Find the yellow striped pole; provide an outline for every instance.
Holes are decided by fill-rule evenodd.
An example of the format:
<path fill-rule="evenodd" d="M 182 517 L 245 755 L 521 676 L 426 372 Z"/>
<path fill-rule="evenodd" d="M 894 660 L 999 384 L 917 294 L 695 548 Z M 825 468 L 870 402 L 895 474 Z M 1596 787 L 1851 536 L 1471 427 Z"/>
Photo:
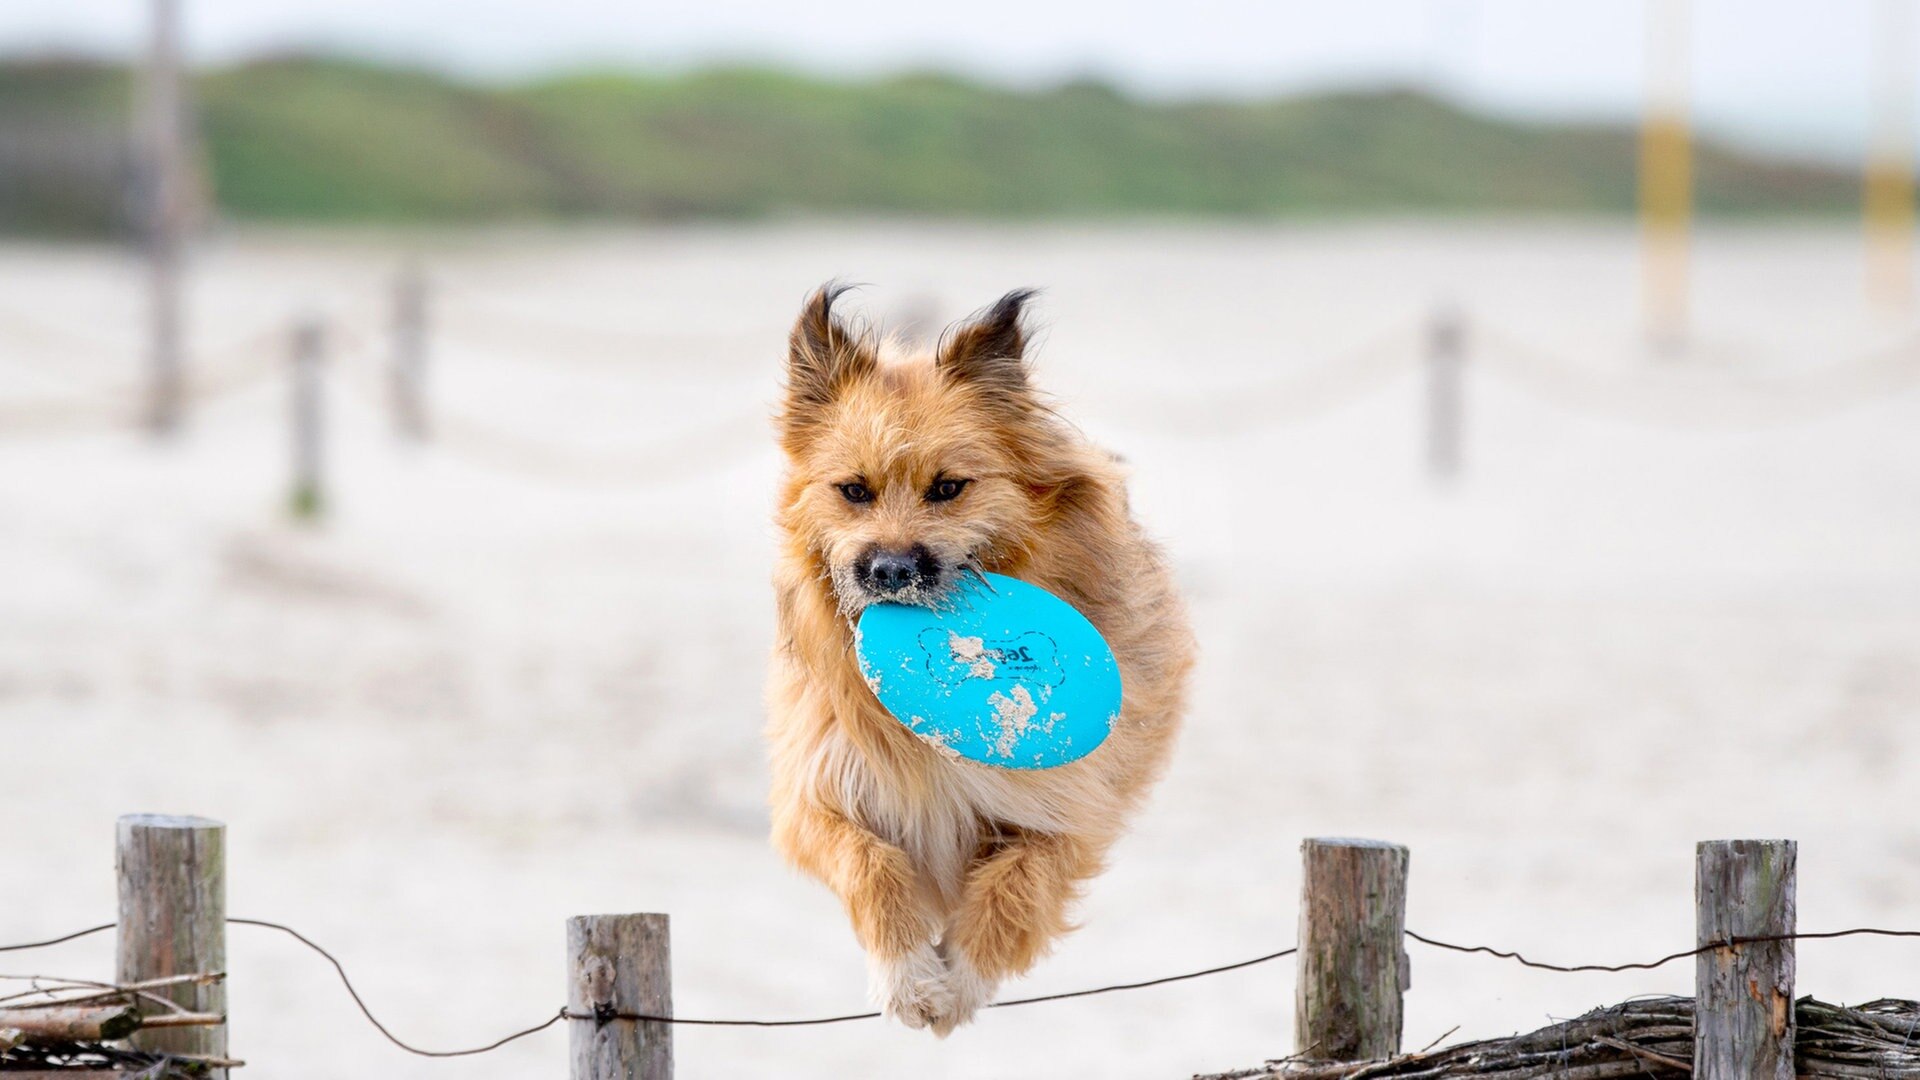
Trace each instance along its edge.
<path fill-rule="evenodd" d="M 1893 314 L 1910 310 L 1913 296 L 1914 156 L 1912 100 L 1915 91 L 1913 68 L 1914 30 L 1912 0 L 1877 0 L 1873 38 L 1875 43 L 1875 127 L 1863 173 L 1863 217 L 1867 251 L 1866 284 L 1869 303 Z"/>
<path fill-rule="evenodd" d="M 1690 13 L 1690 0 L 1647 0 L 1647 99 L 1640 140 L 1639 191 L 1643 270 L 1643 306 L 1648 336 L 1659 347 L 1674 348 L 1683 343 L 1687 332 L 1689 299 L 1689 241 L 1692 213 L 1692 171 L 1688 100 L 1687 32 Z"/>

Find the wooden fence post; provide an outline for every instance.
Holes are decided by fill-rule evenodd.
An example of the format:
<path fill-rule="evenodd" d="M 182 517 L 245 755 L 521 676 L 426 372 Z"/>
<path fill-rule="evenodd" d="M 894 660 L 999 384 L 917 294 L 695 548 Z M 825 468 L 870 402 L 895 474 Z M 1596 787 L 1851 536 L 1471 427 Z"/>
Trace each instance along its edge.
<path fill-rule="evenodd" d="M 396 434 L 401 438 L 422 441 L 429 435 L 424 401 L 427 355 L 427 278 L 418 263 L 410 261 L 402 268 L 394 284 L 390 397 Z"/>
<path fill-rule="evenodd" d="M 225 827 L 219 822 L 196 817 L 139 814 L 120 817 L 117 828 L 118 930 L 116 981 L 126 983 L 185 974 L 226 972 Z M 228 1029 L 224 1023 L 214 1027 L 175 1027 L 136 1031 L 131 1039 L 137 1048 L 155 1052 L 227 1057 Z M 228 1006 L 225 982 L 167 987 L 154 991 L 191 1011 L 225 1015 Z M 214 1069 L 208 1074 L 216 1080 L 226 1080 L 227 1069 Z"/>
<path fill-rule="evenodd" d="M 669 917 L 664 914 L 573 916 L 567 923 L 569 967 L 567 1011 L 576 1018 L 568 1020 L 572 1080 L 671 1080 L 673 1073 L 672 1033 L 670 1023 L 614 1019 L 621 1013 L 665 1017 L 672 1016 Z"/>
<path fill-rule="evenodd" d="M 1346 839 L 1308 839 L 1302 843 L 1303 875 L 1297 961 L 1295 1054 L 1313 1060 L 1348 1062 L 1383 1059 L 1399 1053 L 1403 1018 L 1403 993 L 1410 985 L 1410 968 L 1404 949 L 1406 881 L 1409 859 L 1408 848 L 1378 841 Z"/>
<path fill-rule="evenodd" d="M 302 319 L 295 327 L 292 344 L 292 383 L 291 406 L 292 440 L 292 478 L 289 507 L 294 517 L 301 519 L 317 518 L 324 510 L 323 458 L 324 454 L 324 412 L 322 370 L 324 342 L 323 326 L 317 318 Z"/>
<path fill-rule="evenodd" d="M 1714 949 L 1696 957 L 1695 1038 L 1693 1076 L 1698 1080 L 1791 1080 L 1795 1077 L 1794 942 L 1786 940 L 1749 943 Z M 1792 841 L 1733 840 L 1700 842 L 1697 849 L 1696 878 L 1697 945 L 1736 939 L 1795 933 L 1797 845 Z"/>
<path fill-rule="evenodd" d="M 1437 483 L 1448 483 L 1459 475 L 1463 463 L 1465 333 L 1463 317 L 1453 305 L 1441 305 L 1432 315 L 1427 334 L 1427 464 L 1430 478 Z"/>

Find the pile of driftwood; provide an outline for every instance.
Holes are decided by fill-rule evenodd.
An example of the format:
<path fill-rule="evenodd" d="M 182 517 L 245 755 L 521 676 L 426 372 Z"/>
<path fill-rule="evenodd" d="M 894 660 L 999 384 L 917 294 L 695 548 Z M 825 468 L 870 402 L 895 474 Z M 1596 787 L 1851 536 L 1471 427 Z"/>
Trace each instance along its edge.
<path fill-rule="evenodd" d="M 0 994 L 0 1074 L 10 1077 L 36 1076 L 70 1078 L 89 1076 L 168 1080 L 201 1076 L 213 1068 L 239 1066 L 238 1061 L 146 1052 L 121 1042 L 142 1030 L 221 1025 L 226 1020 L 221 1014 L 192 1012 L 166 996 L 167 992 L 216 983 L 225 978 L 223 973 L 206 973 L 120 984 L 33 975 L 0 975 L 0 983 L 24 984 L 24 988 Z"/>
<path fill-rule="evenodd" d="M 1523 1035 L 1465 1043 L 1374 1062 L 1333 1063 L 1294 1059 L 1272 1060 L 1262 1067 L 1194 1078 L 1200 1080 L 1445 1080 L 1470 1077 L 1476 1080 L 1605 1080 L 1618 1077 L 1679 1077 L 1691 1075 L 1693 1054 L 1693 999 L 1681 997 L 1636 999 Z M 1795 1003 L 1797 1071 L 1800 1077 L 1869 1080 L 1920 1078 L 1920 1001 L 1881 1000 L 1854 1007 L 1835 1006 L 1804 997 Z"/>
<path fill-rule="evenodd" d="M 121 1045 L 76 1042 L 51 1044 L 28 1044 L 0 1053 L 0 1076 L 21 1080 L 81 1080 L 87 1078 L 122 1080 L 204 1080 L 212 1066 L 205 1063 L 186 1062 L 166 1055 L 134 1050 Z"/>

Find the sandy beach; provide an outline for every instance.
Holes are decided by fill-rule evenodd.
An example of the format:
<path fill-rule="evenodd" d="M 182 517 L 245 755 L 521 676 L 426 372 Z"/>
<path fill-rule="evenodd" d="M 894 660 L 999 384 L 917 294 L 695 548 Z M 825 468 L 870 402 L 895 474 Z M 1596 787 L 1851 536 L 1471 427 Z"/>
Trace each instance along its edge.
<path fill-rule="evenodd" d="M 1039 994 L 1229 963 L 1292 943 L 1301 837 L 1361 834 L 1411 845 L 1410 927 L 1564 962 L 1637 960 L 1691 946 L 1694 841 L 1777 835 L 1799 840 L 1801 926 L 1920 925 L 1920 361 L 1913 324 L 1863 307 L 1857 233 L 1844 227 L 1718 227 L 1699 239 L 1694 348 L 1652 355 L 1638 336 L 1635 233 L 1601 224 L 981 227 L 819 223 L 648 230 L 397 235 L 242 231 L 215 238 L 193 260 L 192 330 L 204 386 L 182 436 L 158 447 L 126 427 L 139 372 L 140 268 L 117 248 L 0 246 L 0 800 L 15 820 L 0 873 L 0 942 L 35 938 L 114 918 L 113 819 L 141 809 L 209 815 L 229 823 L 231 913 L 292 923 L 337 953 L 395 1032 L 426 1047 L 470 1046 L 549 1017 L 563 999 L 564 917 L 603 910 L 672 913 L 676 1009 L 689 1017 L 799 1017 L 864 1008 L 864 961 L 832 896 L 779 864 L 765 841 L 760 682 L 771 631 L 772 408 L 787 325 L 804 291 L 833 275 L 872 283 L 857 303 L 889 325 L 946 322 L 1020 285 L 1044 286 L 1037 378 L 1087 431 L 1129 459 L 1138 513 L 1174 556 L 1203 644 L 1192 713 L 1170 775 L 1084 904 L 1084 927 L 1010 995 Z M 1164 988 L 990 1013 L 946 1042 L 878 1022 L 786 1030 L 680 1029 L 676 1052 L 686 1077 L 1175 1077 L 1257 1063 L 1291 1049 L 1293 973 L 1284 961 Z M 554 1076 L 565 1056 L 557 1028 L 482 1058 L 440 1063 L 399 1054 L 363 1023 L 323 962 L 268 931 L 236 927 L 231 936 L 232 1047 L 257 1078 Z M 1638 993 L 1690 992 L 1690 964 L 1630 975 L 1554 975 L 1413 947 L 1407 1044 L 1519 1031 Z M 328 517 L 316 526 L 288 521 L 286 328 L 304 312 L 328 325 Z M 385 401 L 389 283 L 409 257 L 433 280 L 430 442 L 396 440 Z M 1449 485 L 1428 476 L 1422 422 L 1425 324 L 1441 303 L 1467 319 L 1465 470 Z M 1799 989 L 1833 1002 L 1915 995 L 1919 944 L 1854 939 L 1803 946 Z M 8 958 L 0 970 L 106 977 L 110 939 Z"/>

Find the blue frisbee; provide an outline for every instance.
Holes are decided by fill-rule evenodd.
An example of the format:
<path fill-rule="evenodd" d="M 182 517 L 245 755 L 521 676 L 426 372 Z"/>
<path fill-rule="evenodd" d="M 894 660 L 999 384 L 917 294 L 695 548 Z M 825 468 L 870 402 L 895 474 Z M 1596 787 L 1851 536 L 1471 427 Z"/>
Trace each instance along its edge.
<path fill-rule="evenodd" d="M 949 602 L 938 609 L 886 603 L 867 606 L 857 624 L 856 649 L 864 677 L 882 705 L 899 721 L 942 752 L 1009 770 L 1053 768 L 1084 757 L 1105 741 L 1122 707 L 1122 685 L 1115 656 L 1092 624 L 1073 607 L 1046 590 L 1003 575 L 985 574 L 958 587 Z"/>

